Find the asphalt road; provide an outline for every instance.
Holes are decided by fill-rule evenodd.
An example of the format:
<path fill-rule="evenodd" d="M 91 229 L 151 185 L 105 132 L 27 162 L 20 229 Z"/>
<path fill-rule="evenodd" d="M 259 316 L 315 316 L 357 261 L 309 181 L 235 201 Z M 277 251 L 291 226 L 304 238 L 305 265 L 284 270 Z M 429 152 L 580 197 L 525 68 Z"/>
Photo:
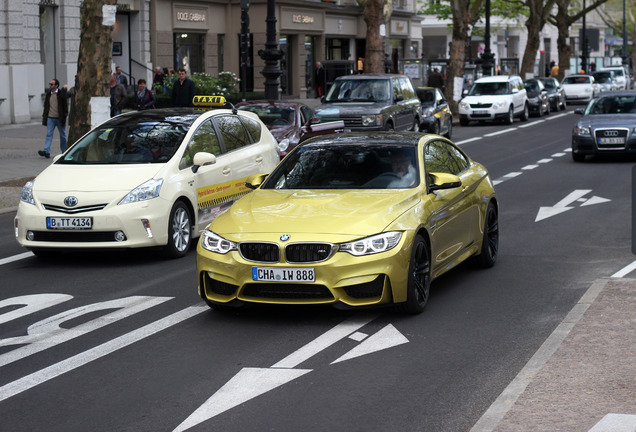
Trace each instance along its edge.
<path fill-rule="evenodd" d="M 634 161 L 613 158 L 574 163 L 569 152 L 570 131 L 577 118 L 570 110 L 539 119 L 505 125 L 477 125 L 455 128 L 453 138 L 474 159 L 488 166 L 500 200 L 500 257 L 495 267 L 484 271 L 462 266 L 433 282 L 429 305 L 423 314 L 410 318 L 386 310 L 339 311 L 326 307 L 249 307 L 228 313 L 211 312 L 197 297 L 194 250 L 182 260 L 166 261 L 144 251 L 72 255 L 46 262 L 25 254 L 12 237 L 13 214 L 0 215 L 0 259 L 14 257 L 0 263 L 0 429 L 10 431 L 254 431 L 469 431 L 596 279 L 610 276 L 631 262 L 631 174 Z"/>

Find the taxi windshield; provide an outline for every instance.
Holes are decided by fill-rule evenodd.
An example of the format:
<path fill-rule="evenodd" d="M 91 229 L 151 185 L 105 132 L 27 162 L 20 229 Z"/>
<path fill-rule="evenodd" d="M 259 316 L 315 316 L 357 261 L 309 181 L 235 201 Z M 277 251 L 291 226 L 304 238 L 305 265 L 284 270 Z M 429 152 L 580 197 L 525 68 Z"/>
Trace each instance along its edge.
<path fill-rule="evenodd" d="M 77 142 L 57 163 L 66 164 L 119 164 L 142 163 L 164 163 L 171 159 L 178 149 L 190 126 L 198 116 L 186 116 L 163 117 L 152 119 L 138 117 L 125 119 L 119 118 L 113 119 L 94 129 Z"/>

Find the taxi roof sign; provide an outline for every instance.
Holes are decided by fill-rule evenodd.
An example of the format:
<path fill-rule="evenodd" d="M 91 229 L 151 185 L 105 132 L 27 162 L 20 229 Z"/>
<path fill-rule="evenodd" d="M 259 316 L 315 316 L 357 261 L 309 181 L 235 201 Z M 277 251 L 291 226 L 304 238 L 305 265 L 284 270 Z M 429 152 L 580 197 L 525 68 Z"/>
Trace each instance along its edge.
<path fill-rule="evenodd" d="M 193 101 L 194 106 L 225 106 L 227 102 L 224 96 L 194 96 Z"/>

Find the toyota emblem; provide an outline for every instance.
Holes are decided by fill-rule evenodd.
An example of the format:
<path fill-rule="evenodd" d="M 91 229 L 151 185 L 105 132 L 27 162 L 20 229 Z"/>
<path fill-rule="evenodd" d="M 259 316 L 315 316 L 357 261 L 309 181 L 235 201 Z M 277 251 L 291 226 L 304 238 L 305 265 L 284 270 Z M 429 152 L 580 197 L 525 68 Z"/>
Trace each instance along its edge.
<path fill-rule="evenodd" d="M 78 199 L 74 196 L 69 196 L 64 199 L 64 204 L 68 207 L 73 207 L 77 205 L 78 203 Z"/>

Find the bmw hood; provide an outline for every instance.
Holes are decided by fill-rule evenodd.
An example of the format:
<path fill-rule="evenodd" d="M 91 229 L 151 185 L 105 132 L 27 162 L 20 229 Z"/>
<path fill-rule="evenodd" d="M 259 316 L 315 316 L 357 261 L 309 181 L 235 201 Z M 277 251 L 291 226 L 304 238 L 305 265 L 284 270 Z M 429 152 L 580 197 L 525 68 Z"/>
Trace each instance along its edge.
<path fill-rule="evenodd" d="M 216 218 L 209 229 L 220 235 L 229 234 L 262 233 L 301 233 L 330 234 L 352 236 L 364 236 L 381 232 L 399 216 L 419 202 L 420 189 L 396 190 L 335 191 L 297 190 L 264 190 L 258 189 L 236 202 L 228 212 Z"/>

